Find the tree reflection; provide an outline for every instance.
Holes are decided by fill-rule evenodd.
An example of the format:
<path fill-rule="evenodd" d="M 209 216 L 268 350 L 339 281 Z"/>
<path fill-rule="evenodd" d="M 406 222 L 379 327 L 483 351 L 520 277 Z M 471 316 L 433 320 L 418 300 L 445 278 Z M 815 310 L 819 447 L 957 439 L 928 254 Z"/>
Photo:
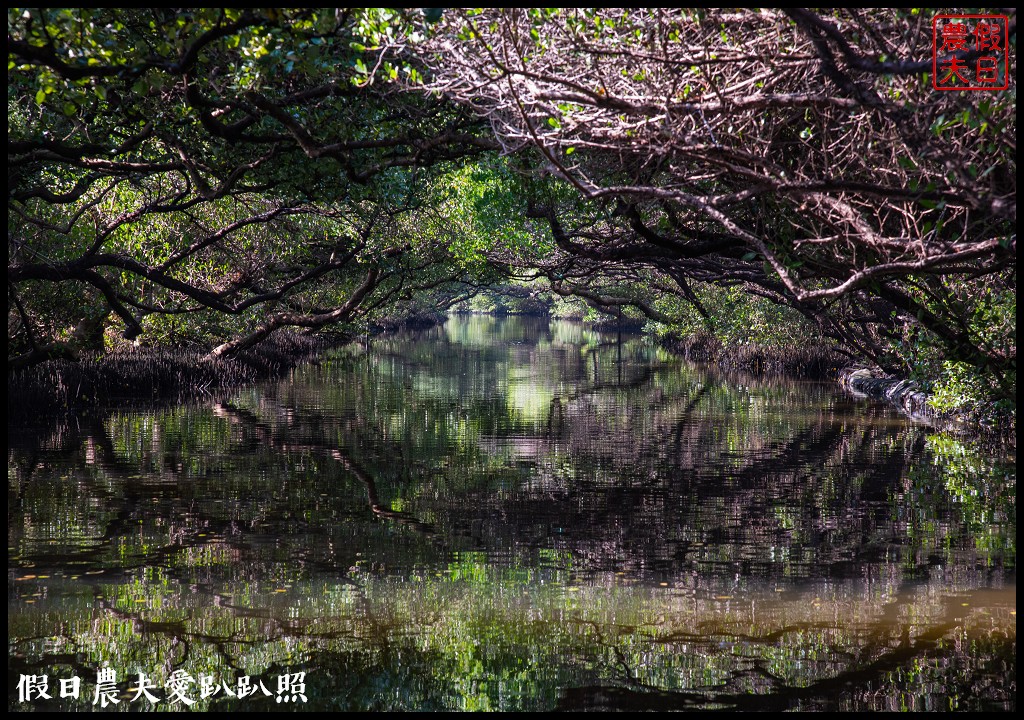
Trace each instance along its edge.
<path fill-rule="evenodd" d="M 306 668 L 316 706 L 355 709 L 735 708 L 878 709 L 1010 706 L 1015 668 L 1015 597 L 984 589 L 1013 584 L 1015 564 L 1014 460 L 929 433 L 886 412 L 846 400 L 824 385 L 723 376 L 673 359 L 638 338 L 598 335 L 575 325 L 469 318 L 426 333 L 379 338 L 368 348 L 339 351 L 283 381 L 245 390 L 204 405 L 108 414 L 42 430 L 14 429 L 9 436 L 11 672 L 93 677 L 99 664 L 168 676 L 173 669 L 268 678 L 287 668 Z M 204 707 L 228 707 L 231 701 L 213 697 Z"/>

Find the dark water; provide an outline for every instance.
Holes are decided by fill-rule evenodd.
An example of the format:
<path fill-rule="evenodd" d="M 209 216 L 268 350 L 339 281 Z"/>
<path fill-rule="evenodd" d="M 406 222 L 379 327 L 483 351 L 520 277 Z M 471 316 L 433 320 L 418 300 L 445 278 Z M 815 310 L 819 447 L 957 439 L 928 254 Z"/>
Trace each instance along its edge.
<path fill-rule="evenodd" d="M 95 708 L 99 668 L 117 673 L 109 692 L 121 711 L 153 708 L 138 690 L 143 672 L 160 709 L 751 709 L 885 710 L 1016 709 L 1015 458 L 916 426 L 884 408 L 844 397 L 833 385 L 727 377 L 683 363 L 640 338 L 601 334 L 568 322 L 462 316 L 433 331 L 374 339 L 369 346 L 339 350 L 284 380 L 188 407 L 108 412 L 70 425 L 9 429 L 9 709 Z M 60 698 L 61 682 L 78 676 L 80 698 Z M 258 691 L 239 699 L 239 679 Z"/>

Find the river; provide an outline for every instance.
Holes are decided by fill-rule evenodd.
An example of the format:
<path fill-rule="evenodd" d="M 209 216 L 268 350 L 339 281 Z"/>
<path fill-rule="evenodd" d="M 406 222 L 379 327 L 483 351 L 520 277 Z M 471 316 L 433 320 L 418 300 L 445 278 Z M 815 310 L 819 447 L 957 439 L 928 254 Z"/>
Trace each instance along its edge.
<path fill-rule="evenodd" d="M 381 336 L 328 353 L 285 378 L 181 406 L 112 408 L 67 422 L 9 428 L 9 709 L 361 710 L 726 709 L 754 710 L 1015 710 L 1015 454 L 933 431 L 877 404 L 850 398 L 832 384 L 729 375 L 681 361 L 641 336 L 599 332 L 571 321 L 455 315 L 441 328 Z"/>

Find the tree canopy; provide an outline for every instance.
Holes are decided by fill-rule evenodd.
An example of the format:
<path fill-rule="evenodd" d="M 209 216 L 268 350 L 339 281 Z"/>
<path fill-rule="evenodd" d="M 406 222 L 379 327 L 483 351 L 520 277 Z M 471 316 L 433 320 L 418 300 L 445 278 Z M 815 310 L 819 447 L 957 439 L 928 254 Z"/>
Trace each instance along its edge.
<path fill-rule="evenodd" d="M 9 15 L 9 303 L 20 319 L 10 345 L 28 358 L 46 357 L 40 349 L 70 323 L 115 314 L 130 340 L 160 321 L 198 313 L 226 342 L 213 351 L 226 354 L 283 326 L 317 328 L 348 320 L 410 292 L 462 277 L 458 267 L 440 267 L 435 247 L 444 247 L 456 224 L 446 217 L 444 175 L 454 170 L 450 160 L 475 156 L 490 146 L 478 131 L 479 121 L 450 103 L 389 88 L 360 88 L 351 83 L 355 21 L 348 11 L 118 10 L 12 10 Z"/>
<path fill-rule="evenodd" d="M 9 366 L 24 365 L 65 351 L 75 330 L 80 344 L 102 347 L 102 331 L 117 325 L 126 338 L 204 336 L 217 354 L 231 354 L 282 327 L 322 328 L 361 322 L 407 306 L 443 308 L 499 278 L 530 280 L 540 289 L 619 313 L 626 307 L 667 329 L 711 326 L 728 292 L 776 306 L 852 357 L 869 358 L 889 370 L 972 374 L 1005 400 L 1015 393 L 1015 90 L 940 93 L 933 88 L 931 10 L 426 9 L 14 9 L 9 9 Z M 1015 47 L 1015 14 L 1007 27 L 1012 65 Z"/>
<path fill-rule="evenodd" d="M 686 297 L 690 281 L 735 284 L 801 310 L 847 346 L 885 362 L 890 342 L 911 325 L 934 336 L 949 357 L 984 367 L 1004 366 L 1016 348 L 990 334 L 992 306 L 1012 303 L 1015 256 L 1015 94 L 936 93 L 931 84 L 931 23 L 917 11 L 848 11 L 829 16 L 803 11 L 547 10 L 501 9 L 449 13 L 426 43 L 427 86 L 484 116 L 507 153 L 532 149 L 542 170 L 572 186 L 599 214 L 565 213 L 558 201 L 539 201 L 529 211 L 548 222 L 567 266 L 589 265 L 596 273 L 623 262 L 649 266 L 672 278 Z"/>

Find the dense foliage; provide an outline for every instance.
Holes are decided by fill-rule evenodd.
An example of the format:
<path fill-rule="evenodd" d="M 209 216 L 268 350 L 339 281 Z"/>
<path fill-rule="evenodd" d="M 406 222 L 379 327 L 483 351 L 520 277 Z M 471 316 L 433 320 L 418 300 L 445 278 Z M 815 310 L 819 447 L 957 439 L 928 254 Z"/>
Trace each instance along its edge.
<path fill-rule="evenodd" d="M 1015 395 L 1015 66 L 1006 91 L 938 92 L 932 88 L 932 11 L 883 9 L 837 12 L 678 10 L 92 9 L 9 9 L 9 366 L 116 345 L 115 328 L 127 339 L 198 343 L 227 356 L 286 326 L 317 330 L 450 306 L 494 283 L 580 300 L 613 316 L 631 315 L 683 334 L 702 329 L 729 340 L 826 343 L 842 352 L 936 384 L 943 408 L 994 400 L 1011 406 Z M 1010 63 L 1015 55 L 1015 15 L 1009 25 Z"/>
<path fill-rule="evenodd" d="M 76 330 L 80 344 L 102 347 L 102 330 L 113 315 L 129 340 L 149 332 L 171 338 L 182 333 L 224 341 L 213 352 L 226 355 L 284 326 L 318 328 L 346 321 L 463 275 L 443 251 L 459 228 L 446 214 L 448 160 L 474 155 L 487 145 L 476 133 L 477 122 L 454 106 L 412 94 L 355 87 L 349 80 L 353 20 L 348 12 L 189 10 L 10 10 L 9 117 L 9 342 L 20 363 L 43 358 L 68 345 L 48 345 Z"/>

